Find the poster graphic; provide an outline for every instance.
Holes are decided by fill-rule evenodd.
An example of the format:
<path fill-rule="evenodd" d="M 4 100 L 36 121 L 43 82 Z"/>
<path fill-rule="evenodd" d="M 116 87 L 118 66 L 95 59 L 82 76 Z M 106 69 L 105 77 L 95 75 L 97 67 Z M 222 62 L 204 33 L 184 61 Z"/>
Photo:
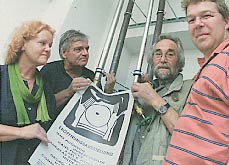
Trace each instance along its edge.
<path fill-rule="evenodd" d="M 106 94 L 94 85 L 91 85 L 84 91 L 75 94 L 63 110 L 54 123 L 47 134 L 51 143 L 47 146 L 40 144 L 29 160 L 29 163 L 33 165 L 75 165 L 114 164 L 117 162 L 122 148 L 128 127 L 133 104 L 133 98 L 130 91 L 126 91 L 112 94 Z"/>

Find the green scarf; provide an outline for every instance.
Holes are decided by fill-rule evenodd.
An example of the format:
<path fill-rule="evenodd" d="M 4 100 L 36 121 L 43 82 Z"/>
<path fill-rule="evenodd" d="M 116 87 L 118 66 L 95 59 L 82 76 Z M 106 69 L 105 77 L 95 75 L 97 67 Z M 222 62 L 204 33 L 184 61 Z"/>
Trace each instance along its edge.
<path fill-rule="evenodd" d="M 32 95 L 27 87 L 24 83 L 19 71 L 18 63 L 14 64 L 8 65 L 8 70 L 10 82 L 10 87 L 16 109 L 17 117 L 17 124 L 20 125 L 29 124 L 31 123 L 28 116 L 26 109 L 24 105 L 24 100 L 29 103 L 33 104 L 39 102 L 37 110 L 37 115 L 36 120 L 39 121 L 45 122 L 46 121 L 51 120 L 48 114 L 45 95 L 44 96 L 43 83 L 41 76 L 37 70 L 35 74 L 36 78 L 36 83 L 39 87 L 39 88 L 35 96 Z"/>

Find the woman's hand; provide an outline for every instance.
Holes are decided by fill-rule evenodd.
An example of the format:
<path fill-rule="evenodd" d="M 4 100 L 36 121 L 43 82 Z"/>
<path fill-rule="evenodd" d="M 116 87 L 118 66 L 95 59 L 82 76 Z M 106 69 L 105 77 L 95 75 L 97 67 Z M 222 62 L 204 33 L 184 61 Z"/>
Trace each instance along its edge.
<path fill-rule="evenodd" d="M 20 128 L 20 134 L 19 136 L 24 139 L 32 139 L 36 138 L 41 140 L 45 145 L 49 145 L 48 144 L 50 141 L 48 139 L 46 132 L 40 125 L 41 124 L 36 123 L 31 125 L 25 126 Z"/>

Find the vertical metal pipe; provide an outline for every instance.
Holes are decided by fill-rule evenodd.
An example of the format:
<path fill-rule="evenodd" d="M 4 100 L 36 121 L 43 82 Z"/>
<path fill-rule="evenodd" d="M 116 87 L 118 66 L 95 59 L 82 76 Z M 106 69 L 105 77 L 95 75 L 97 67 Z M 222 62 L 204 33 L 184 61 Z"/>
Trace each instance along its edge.
<path fill-rule="evenodd" d="M 152 42 L 152 44 L 154 44 L 158 37 L 161 33 L 163 23 L 164 13 L 165 4 L 165 0 L 160 0 L 159 3 L 157 15 L 157 18 L 155 27 L 154 34 Z"/>
<path fill-rule="evenodd" d="M 134 74 L 134 82 L 138 82 L 139 80 L 140 74 L 139 74 L 141 71 L 144 55 L 145 48 L 146 46 L 148 33 L 149 29 L 149 24 L 150 26 L 152 12 L 154 0 L 150 0 L 148 11 L 146 22 L 146 24 L 144 30 L 141 46 L 139 54 L 138 62 L 137 67 Z"/>
<path fill-rule="evenodd" d="M 165 0 L 159 0 L 159 4 L 158 8 L 157 17 L 155 28 L 152 42 L 152 46 L 154 44 L 158 37 L 161 33 L 163 22 L 164 13 L 165 5 Z M 153 78 L 153 75 L 152 70 L 150 65 L 148 64 L 147 68 L 147 72 L 150 78 Z"/>
<path fill-rule="evenodd" d="M 118 23 L 119 17 L 123 6 L 124 0 L 119 0 L 118 6 L 117 6 L 114 17 L 113 16 L 112 24 L 110 28 L 110 30 L 107 37 L 104 47 L 102 51 L 101 57 L 100 58 L 99 63 L 96 69 L 95 74 L 94 82 L 98 87 L 100 84 L 102 75 L 105 64 L 108 54 L 113 38 L 116 27 Z"/>
<path fill-rule="evenodd" d="M 113 73 L 117 74 L 116 73 L 118 68 L 119 62 L 123 47 L 125 38 L 126 36 L 127 31 L 129 24 L 130 19 L 132 14 L 132 10 L 134 5 L 134 1 L 136 0 L 129 0 L 128 3 L 126 11 L 124 15 L 124 19 L 122 25 L 119 35 L 119 36 L 114 53 L 110 69 L 111 70 L 108 72 Z"/>

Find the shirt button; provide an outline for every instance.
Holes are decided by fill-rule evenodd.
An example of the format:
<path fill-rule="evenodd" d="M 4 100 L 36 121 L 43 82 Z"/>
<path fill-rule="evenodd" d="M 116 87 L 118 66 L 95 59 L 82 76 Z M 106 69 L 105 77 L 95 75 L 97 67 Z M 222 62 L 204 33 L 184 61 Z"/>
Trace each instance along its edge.
<path fill-rule="evenodd" d="M 33 109 L 30 107 L 27 108 L 29 111 Z"/>
<path fill-rule="evenodd" d="M 144 137 L 146 136 L 142 136 L 142 139 L 146 138 Z"/>

